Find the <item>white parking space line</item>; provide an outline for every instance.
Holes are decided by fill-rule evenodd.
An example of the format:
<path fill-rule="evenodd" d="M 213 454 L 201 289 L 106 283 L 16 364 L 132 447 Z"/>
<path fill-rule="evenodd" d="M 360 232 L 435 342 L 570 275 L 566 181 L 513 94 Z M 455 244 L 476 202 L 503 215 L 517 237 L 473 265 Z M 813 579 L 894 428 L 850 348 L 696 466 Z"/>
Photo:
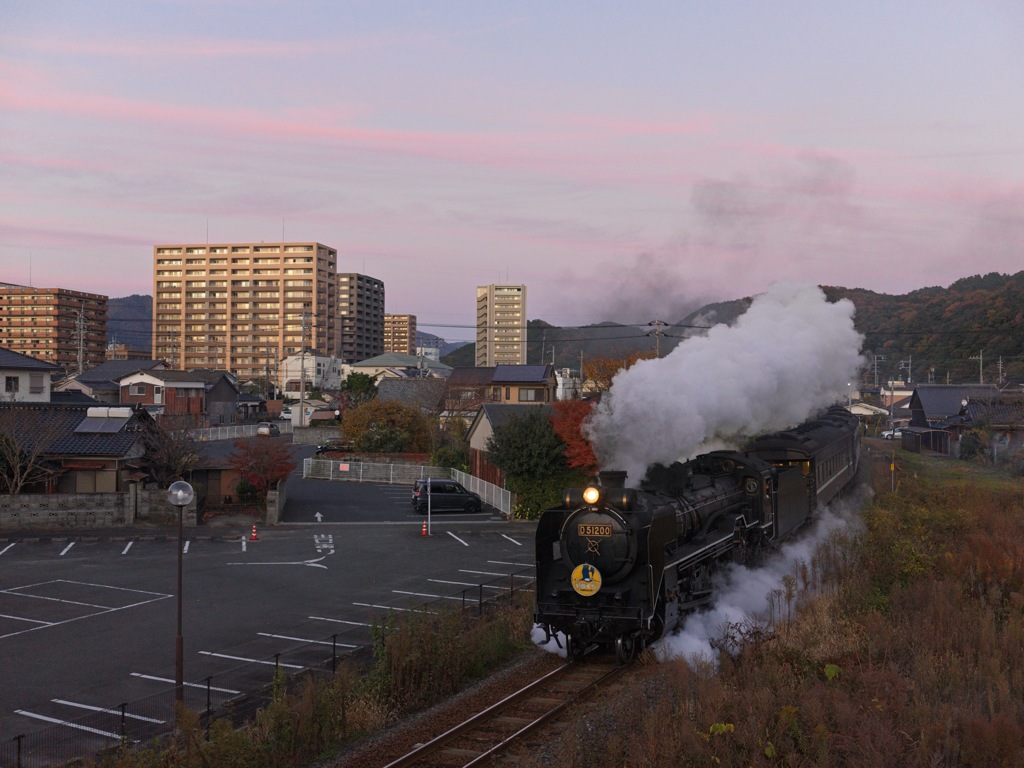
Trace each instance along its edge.
<path fill-rule="evenodd" d="M 130 541 L 126 546 L 122 552 L 123 553 L 120 554 L 125 555 L 133 545 L 134 541 Z"/>
<path fill-rule="evenodd" d="M 79 708 L 91 711 L 121 716 L 122 714 L 125 718 L 158 724 L 162 724 L 166 722 L 165 720 L 153 718 L 132 714 L 118 710 L 100 707 L 59 699 L 51 699 L 52 702 L 67 706 Z"/>
<path fill-rule="evenodd" d="M 2 555 L 12 548 L 13 546 L 14 548 L 15 543 L 10 543 L 2 550 L 0 550 L 0 555 Z"/>
<path fill-rule="evenodd" d="M 427 579 L 428 582 L 457 586 L 476 587 L 481 586 L 478 582 L 462 582 L 433 579 Z M 505 591 L 506 587 L 503 585 L 485 585 L 482 587 L 489 589 Z"/>
<path fill-rule="evenodd" d="M 519 546 L 523 546 L 523 544 L 515 539 L 505 534 L 501 534 L 503 538 L 504 538 L 513 543 Z"/>
<path fill-rule="evenodd" d="M 17 714 L 55 724 L 61 725 L 117 740 L 121 739 L 120 734 L 113 733 L 62 720 L 41 715 L 23 710 L 15 710 L 16 715 Z"/>
<path fill-rule="evenodd" d="M 524 563 L 508 561 L 498 561 L 488 560 L 487 563 L 494 565 L 500 565 L 521 568 L 530 568 L 534 567 L 534 563 Z"/>
<path fill-rule="evenodd" d="M 289 640 L 306 643 L 334 646 L 335 645 L 350 648 L 357 648 L 360 646 L 341 643 L 333 643 L 332 641 L 322 640 L 315 640 L 311 639 L 288 636 L 259 632 L 258 635 L 261 636 L 277 639 Z"/>
<path fill-rule="evenodd" d="M 132 672 L 130 675 L 141 679 L 165 683 L 176 683 L 176 680 Z M 242 692 L 236 690 L 213 686 L 209 686 L 209 690 L 233 695 L 237 695 Z M 183 682 L 183 686 L 203 689 L 207 688 L 207 684 Z"/>
<path fill-rule="evenodd" d="M 457 536 L 453 533 L 449 531 L 448 534 L 450 536 L 468 548 L 469 544 L 467 542 Z"/>
<path fill-rule="evenodd" d="M 304 669 L 301 665 L 283 663 L 272 660 L 267 660 L 255 659 L 205 651 L 198 651 L 199 654 L 207 656 L 251 663 L 285 667 L 295 669 Z"/>
<path fill-rule="evenodd" d="M 475 575 L 492 576 L 510 576 L 511 574 L 500 572 L 492 572 L 464 569 L 460 569 L 459 572 Z M 532 578 L 527 576 L 519 576 L 519 578 Z"/>
<path fill-rule="evenodd" d="M 21 597 L 50 601 L 73 605 L 95 608 L 105 612 L 117 609 L 111 607 L 97 604 L 93 604 L 57 598 L 20 592 L 17 590 L 24 589 L 24 586 L 5 590 L 0 590 L 0 593 L 9 594 Z"/>
<path fill-rule="evenodd" d="M 183 546 L 183 554 L 187 554 L 189 550 L 190 542 L 191 541 L 185 541 L 184 545 Z"/>
<path fill-rule="evenodd" d="M 418 609 L 413 609 L 394 607 L 385 605 L 375 604 L 359 603 L 357 602 L 352 604 L 359 607 L 366 607 L 398 612 L 424 612 Z M 433 612 L 426 612 L 429 613 Z"/>
<path fill-rule="evenodd" d="M 309 616 L 308 618 L 312 620 L 324 621 L 338 623 L 355 626 L 360 626 L 367 627 L 372 626 L 368 623 L 364 622 L 358 622 L 340 619 L 315 616 Z"/>
<path fill-rule="evenodd" d="M 60 556 L 63 556 L 74 546 L 75 542 L 71 542 L 61 551 Z"/>
<path fill-rule="evenodd" d="M 45 621 L 26 618 L 12 615 L 0 614 L 0 618 L 10 619 L 13 620 L 39 624 L 44 625 L 50 625 L 53 623 Z"/>
<path fill-rule="evenodd" d="M 434 599 L 446 599 L 456 601 L 462 600 L 462 596 L 452 596 L 414 592 L 399 590 L 392 590 L 392 593 L 397 594 Z"/>

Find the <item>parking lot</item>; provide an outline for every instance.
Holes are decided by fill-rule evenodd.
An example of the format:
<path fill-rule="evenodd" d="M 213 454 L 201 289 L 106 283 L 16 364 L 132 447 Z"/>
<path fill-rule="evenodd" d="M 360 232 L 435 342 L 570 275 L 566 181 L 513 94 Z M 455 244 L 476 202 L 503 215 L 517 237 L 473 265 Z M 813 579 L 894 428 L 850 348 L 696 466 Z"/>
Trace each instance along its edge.
<path fill-rule="evenodd" d="M 533 573 L 533 524 L 508 522 L 492 513 L 432 515 L 430 536 L 423 536 L 424 517 L 412 510 L 409 487 L 311 481 L 290 484 L 288 513 L 282 526 L 258 529 L 255 541 L 248 525 L 187 529 L 182 549 L 186 703 L 198 710 L 237 698 L 277 668 L 287 671 L 328 663 L 337 655 L 368 643 L 370 624 L 390 612 L 419 609 L 430 601 L 471 601 L 517 584 L 529 586 Z M 170 714 L 167 692 L 174 682 L 177 591 L 177 532 L 110 532 L 96 534 L 0 537 L 0 652 L 5 660 L 3 685 L 0 689 L 0 753 L 15 736 L 64 722 L 101 747 L 115 743 L 127 732 L 144 739 L 149 729 L 163 729 Z"/>

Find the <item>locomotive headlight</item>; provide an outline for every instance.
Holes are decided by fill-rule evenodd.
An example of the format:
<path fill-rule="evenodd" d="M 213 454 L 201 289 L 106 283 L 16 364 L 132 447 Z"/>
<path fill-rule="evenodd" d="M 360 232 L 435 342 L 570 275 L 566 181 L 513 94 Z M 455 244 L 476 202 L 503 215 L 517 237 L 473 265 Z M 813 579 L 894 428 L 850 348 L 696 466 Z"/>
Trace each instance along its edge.
<path fill-rule="evenodd" d="M 583 499 L 585 503 L 592 506 L 597 504 L 601 497 L 600 489 L 594 486 L 588 486 L 583 493 Z"/>

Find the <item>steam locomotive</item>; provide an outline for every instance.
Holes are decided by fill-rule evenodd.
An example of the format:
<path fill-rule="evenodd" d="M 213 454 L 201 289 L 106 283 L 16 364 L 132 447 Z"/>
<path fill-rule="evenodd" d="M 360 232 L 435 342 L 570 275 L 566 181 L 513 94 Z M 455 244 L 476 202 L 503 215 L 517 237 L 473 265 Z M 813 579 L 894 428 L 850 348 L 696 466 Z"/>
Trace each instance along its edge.
<path fill-rule="evenodd" d="M 536 596 L 535 621 L 545 632 L 548 640 L 560 633 L 566 637 L 568 655 L 578 661 L 592 644 L 613 650 L 623 664 L 642 648 L 677 627 L 688 613 L 710 602 L 714 572 L 724 563 L 755 564 L 770 546 L 777 545 L 810 521 L 819 507 L 828 503 L 854 482 L 859 467 L 861 427 L 856 417 L 838 405 L 800 426 L 754 439 L 742 451 L 714 451 L 685 462 L 652 466 L 638 489 L 625 488 L 625 472 L 601 471 L 598 483 L 566 492 L 562 506 L 543 512 L 536 533 Z"/>

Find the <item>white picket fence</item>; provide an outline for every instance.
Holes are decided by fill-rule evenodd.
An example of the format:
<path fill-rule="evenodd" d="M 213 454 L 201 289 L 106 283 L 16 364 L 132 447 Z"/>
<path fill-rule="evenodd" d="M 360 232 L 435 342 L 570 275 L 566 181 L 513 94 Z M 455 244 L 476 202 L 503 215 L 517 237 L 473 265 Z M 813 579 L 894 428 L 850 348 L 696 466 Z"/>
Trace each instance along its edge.
<path fill-rule="evenodd" d="M 303 478 L 309 478 L 344 481 L 412 485 L 416 479 L 439 478 L 455 480 L 471 491 L 480 495 L 484 503 L 497 509 L 510 519 L 513 502 L 511 492 L 453 468 L 407 464 L 387 464 L 345 461 L 336 459 L 308 458 L 303 461 Z"/>

